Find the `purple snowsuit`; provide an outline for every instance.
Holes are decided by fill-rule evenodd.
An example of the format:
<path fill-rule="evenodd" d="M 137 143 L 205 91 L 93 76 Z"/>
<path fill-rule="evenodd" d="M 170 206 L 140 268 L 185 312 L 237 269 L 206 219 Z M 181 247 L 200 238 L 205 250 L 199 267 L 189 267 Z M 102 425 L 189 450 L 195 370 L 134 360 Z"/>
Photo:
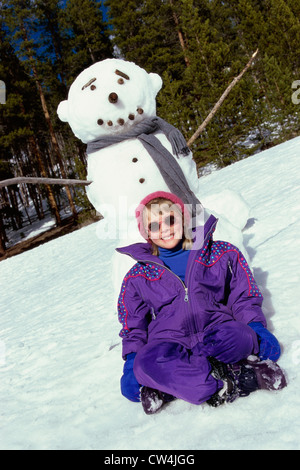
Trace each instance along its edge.
<path fill-rule="evenodd" d="M 226 363 L 234 363 L 245 358 L 251 354 L 257 354 L 259 349 L 256 333 L 247 324 L 251 322 L 260 322 L 266 327 L 266 321 L 261 308 L 263 299 L 243 254 L 234 246 L 224 241 L 213 241 L 212 237 L 217 221 L 214 216 L 210 216 L 204 227 L 197 228 L 203 231 L 203 243 L 200 249 L 192 249 L 189 255 L 184 283 L 179 277 L 166 267 L 162 261 L 151 253 L 150 243 L 138 243 L 116 250 L 135 258 L 137 262 L 124 278 L 118 302 L 119 319 L 123 326 L 120 335 L 123 339 L 123 357 L 133 352 L 137 353 L 134 363 L 134 375 L 140 384 L 156 389 L 195 404 L 200 404 L 208 399 L 224 385 L 210 374 L 211 367 L 207 357 L 212 356 Z"/>

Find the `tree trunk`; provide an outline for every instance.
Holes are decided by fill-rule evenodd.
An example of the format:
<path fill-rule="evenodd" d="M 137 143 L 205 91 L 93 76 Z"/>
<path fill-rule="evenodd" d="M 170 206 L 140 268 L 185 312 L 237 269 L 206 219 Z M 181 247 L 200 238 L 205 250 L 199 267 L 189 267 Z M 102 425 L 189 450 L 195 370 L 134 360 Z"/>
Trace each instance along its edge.
<path fill-rule="evenodd" d="M 12 207 L 14 211 L 14 215 L 13 216 L 15 220 L 16 225 L 18 230 L 22 228 L 22 218 L 20 212 L 19 214 L 19 209 L 18 200 L 16 194 L 16 190 L 15 192 L 14 188 L 8 188 L 8 194 L 10 202 L 10 206 Z"/>
<path fill-rule="evenodd" d="M 39 82 L 36 69 L 33 64 L 32 67 L 37 87 L 39 92 L 43 110 L 46 121 L 48 126 L 52 144 L 58 164 L 59 164 L 61 174 L 63 179 L 67 179 L 67 177 L 63 163 L 59 147 L 51 121 L 50 116 L 43 91 L 40 82 Z M 73 200 L 69 186 L 65 186 L 66 193 L 69 201 L 70 207 L 72 211 L 74 218 L 77 218 L 77 212 Z"/>
<path fill-rule="evenodd" d="M 29 139 L 31 150 L 36 159 L 38 164 L 39 170 L 42 176 L 43 177 L 47 178 L 47 174 L 44 165 L 42 157 L 39 150 L 36 142 L 33 136 L 32 135 Z M 61 218 L 59 212 L 53 192 L 51 186 L 48 184 L 46 184 L 46 188 L 48 199 L 50 205 L 51 211 L 55 217 L 57 225 L 61 225 Z M 17 184 L 19 183 L 15 183 L 13 184 Z"/>
<path fill-rule="evenodd" d="M 28 191 L 31 199 L 35 208 L 36 213 L 39 220 L 41 220 L 45 217 L 41 199 L 36 187 L 31 185 L 28 185 L 27 188 Z M 22 183 L 20 186 L 22 187 Z"/>
<path fill-rule="evenodd" d="M 190 62 L 188 56 L 187 58 L 186 51 L 187 49 L 182 30 L 180 29 L 179 20 L 177 15 L 173 8 L 174 6 L 173 0 L 169 0 L 170 5 L 172 9 L 173 18 L 176 26 L 180 45 L 182 49 L 184 55 L 184 59 L 187 67 L 191 66 L 190 65 Z"/>
<path fill-rule="evenodd" d="M 80 18 L 80 21 L 84 34 L 87 46 L 92 62 L 95 63 L 96 61 L 96 59 L 93 53 L 92 48 L 91 48 L 89 43 L 87 34 L 84 23 L 82 20 L 82 18 Z"/>
<path fill-rule="evenodd" d="M 2 206 L 4 209 L 4 211 L 7 210 L 7 214 L 6 215 L 10 220 L 11 225 L 13 229 L 15 231 L 19 229 L 15 216 L 15 212 L 13 210 L 9 210 L 10 208 L 15 209 L 13 206 L 12 202 L 10 200 L 8 192 L 9 191 L 4 188 L 1 188 L 2 195 L 1 196 L 1 197 L 3 201 Z"/>

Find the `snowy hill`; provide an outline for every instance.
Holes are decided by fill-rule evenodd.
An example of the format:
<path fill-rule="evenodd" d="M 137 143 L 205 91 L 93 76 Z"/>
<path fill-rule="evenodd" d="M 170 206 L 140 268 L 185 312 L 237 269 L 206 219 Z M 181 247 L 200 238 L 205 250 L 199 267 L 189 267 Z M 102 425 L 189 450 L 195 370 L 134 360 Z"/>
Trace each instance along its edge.
<path fill-rule="evenodd" d="M 159 413 L 152 416 L 145 415 L 140 405 L 128 401 L 119 393 L 119 380 L 122 372 L 121 345 L 118 334 L 120 326 L 111 303 L 111 280 L 109 274 L 114 241 L 102 241 L 97 238 L 94 224 L 0 263 L 0 449 L 91 449 L 118 450 L 143 449 L 147 450 L 252 449 L 300 449 L 300 328 L 299 303 L 300 267 L 299 263 L 300 203 L 300 137 L 221 170 L 201 179 L 201 187 L 204 195 L 213 194 L 225 188 L 239 191 L 251 208 L 251 217 L 244 232 L 244 239 L 256 279 L 265 297 L 264 310 L 270 329 L 278 338 L 282 346 L 282 354 L 279 363 L 286 372 L 288 379 L 288 388 L 278 392 L 259 391 L 228 405 L 215 409 L 204 404 L 198 407 L 179 400 L 174 401 Z"/>

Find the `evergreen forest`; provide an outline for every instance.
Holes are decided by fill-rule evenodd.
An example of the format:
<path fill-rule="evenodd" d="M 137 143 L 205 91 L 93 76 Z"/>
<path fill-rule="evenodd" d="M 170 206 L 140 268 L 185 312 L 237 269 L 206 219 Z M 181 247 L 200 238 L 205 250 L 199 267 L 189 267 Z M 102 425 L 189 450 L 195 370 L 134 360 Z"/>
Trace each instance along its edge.
<path fill-rule="evenodd" d="M 299 134 L 300 126 L 300 29 L 300 0 L 30 0 L 0 0 L 0 113 L 0 181 L 19 176 L 86 179 L 86 159 L 85 146 L 74 137 L 68 125 L 59 121 L 56 111 L 59 102 L 67 98 L 68 90 L 72 82 L 83 69 L 96 62 L 107 58 L 116 57 L 134 62 L 147 70 L 161 75 L 164 85 L 157 98 L 157 114 L 181 130 L 187 142 L 203 122 L 228 86 L 247 64 L 255 51 L 259 50 L 251 66 L 231 91 L 216 113 L 191 146 L 200 176 L 209 168 L 222 168 Z M 37 185 L 23 183 L 0 188 L 0 257 L 7 247 L 7 230 L 20 230 L 25 223 L 32 223 L 27 208 L 33 205 L 36 219 L 43 219 L 46 210 L 51 212 L 58 226 L 62 223 L 62 208 L 67 207 L 74 221 L 93 210 L 86 199 L 84 188 L 79 186 Z"/>

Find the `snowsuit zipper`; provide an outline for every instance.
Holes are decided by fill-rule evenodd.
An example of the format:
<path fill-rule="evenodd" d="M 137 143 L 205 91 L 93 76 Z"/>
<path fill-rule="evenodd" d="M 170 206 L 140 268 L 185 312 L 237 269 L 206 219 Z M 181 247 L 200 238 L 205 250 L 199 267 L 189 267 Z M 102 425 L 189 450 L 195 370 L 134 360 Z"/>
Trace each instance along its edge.
<path fill-rule="evenodd" d="M 193 303 L 191 299 L 190 302 L 188 297 L 187 296 L 187 301 L 189 301 L 189 305 L 190 313 L 188 316 L 188 320 L 190 328 L 190 333 L 193 334 L 197 333 L 198 329 L 192 314 L 194 310 L 193 307 Z M 188 262 L 187 270 L 185 278 L 186 282 L 186 297 L 188 294 L 188 287 L 192 287 L 190 286 L 190 282 L 191 274 L 193 269 L 192 269 L 195 263 L 195 256 L 191 256 Z M 206 243 L 212 232 L 214 228 L 217 223 L 217 220 L 216 220 L 206 235 L 206 236 L 203 241 L 202 248 Z M 198 253 L 198 250 L 195 250 L 195 253 Z M 191 298 L 192 299 L 193 295 Z"/>
<path fill-rule="evenodd" d="M 189 308 L 189 292 L 188 287 L 183 280 L 170 269 L 166 266 L 165 265 L 152 260 L 139 260 L 135 258 L 129 253 L 125 253 L 134 259 L 138 262 L 143 263 L 149 263 L 157 265 L 168 271 L 179 280 L 184 290 L 184 301 L 187 306 L 186 313 L 187 322 L 189 326 L 189 332 L 192 336 L 196 331 L 196 329 L 194 321 L 192 319 L 192 309 Z M 153 314 L 152 317 L 154 319 Z M 155 314 L 155 318 L 156 320 L 156 316 Z"/>
<path fill-rule="evenodd" d="M 139 262 L 155 264 L 163 268 L 168 271 L 179 280 L 184 290 L 184 301 L 187 305 L 187 319 L 189 326 L 190 333 L 192 334 L 196 331 L 195 330 L 193 323 L 191 319 L 190 310 L 188 307 L 189 301 L 189 295 L 188 286 L 184 283 L 186 282 L 182 281 L 180 277 L 173 272 L 173 271 L 163 264 L 151 260 L 151 261 L 148 260 L 138 261 Z"/>

